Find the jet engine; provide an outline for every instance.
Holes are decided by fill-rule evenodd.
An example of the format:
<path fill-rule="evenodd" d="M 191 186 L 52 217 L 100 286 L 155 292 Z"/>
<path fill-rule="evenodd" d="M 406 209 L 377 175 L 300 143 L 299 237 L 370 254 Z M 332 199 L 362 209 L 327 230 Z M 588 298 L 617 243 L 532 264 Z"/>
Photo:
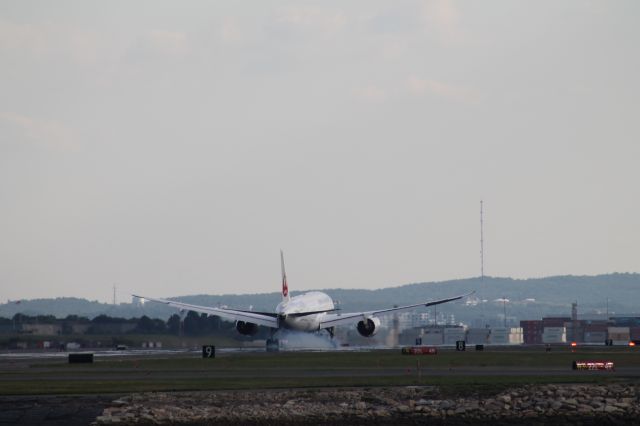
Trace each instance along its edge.
<path fill-rule="evenodd" d="M 374 335 L 379 331 L 380 325 L 380 320 L 375 317 L 371 317 L 357 323 L 357 330 L 359 334 L 365 337 L 370 337 Z"/>
<path fill-rule="evenodd" d="M 251 335 L 249 336 L 255 335 L 258 331 L 258 325 L 254 323 L 247 322 L 241 321 L 237 321 L 236 324 L 236 328 L 239 333 L 243 335 Z"/>

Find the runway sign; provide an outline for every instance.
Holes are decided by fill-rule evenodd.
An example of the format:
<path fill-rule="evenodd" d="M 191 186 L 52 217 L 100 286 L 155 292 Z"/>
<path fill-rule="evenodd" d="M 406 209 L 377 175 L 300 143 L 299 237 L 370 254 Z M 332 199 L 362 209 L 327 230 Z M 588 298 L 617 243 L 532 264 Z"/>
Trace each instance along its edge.
<path fill-rule="evenodd" d="M 211 345 L 203 345 L 202 348 L 202 358 L 215 358 L 215 346 Z"/>
<path fill-rule="evenodd" d="M 73 363 L 93 363 L 93 359 L 94 355 L 93 353 L 70 353 L 68 356 L 68 361 L 70 364 Z"/>
<path fill-rule="evenodd" d="M 478 351 L 483 351 L 484 349 L 484 345 L 480 344 L 476 344 L 475 346 L 475 350 Z"/>
<path fill-rule="evenodd" d="M 614 361 L 573 361 L 572 366 L 573 370 L 586 370 L 590 371 L 601 370 L 614 371 Z"/>
<path fill-rule="evenodd" d="M 402 347 L 401 353 L 405 355 L 437 355 L 437 347 L 415 346 L 413 347 Z"/>
<path fill-rule="evenodd" d="M 456 341 L 456 351 L 465 351 L 466 349 L 466 342 L 464 341 Z"/>

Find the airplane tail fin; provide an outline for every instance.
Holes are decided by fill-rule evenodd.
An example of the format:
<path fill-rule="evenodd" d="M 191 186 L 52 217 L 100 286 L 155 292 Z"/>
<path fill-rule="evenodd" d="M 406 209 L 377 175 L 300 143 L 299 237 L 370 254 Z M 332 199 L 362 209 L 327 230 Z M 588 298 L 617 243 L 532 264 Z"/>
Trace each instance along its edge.
<path fill-rule="evenodd" d="M 281 249 L 281 260 L 282 282 L 282 291 L 283 301 L 289 301 L 290 299 L 287 280 L 286 275 L 285 268 L 283 251 Z"/>

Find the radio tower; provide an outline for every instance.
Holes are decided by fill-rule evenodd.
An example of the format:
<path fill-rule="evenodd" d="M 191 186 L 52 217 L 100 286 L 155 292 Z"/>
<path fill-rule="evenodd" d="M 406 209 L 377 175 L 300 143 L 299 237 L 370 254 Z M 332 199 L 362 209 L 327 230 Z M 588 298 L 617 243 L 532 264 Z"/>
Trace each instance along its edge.
<path fill-rule="evenodd" d="M 480 289 L 478 297 L 481 308 L 481 315 L 482 327 L 485 327 L 484 304 L 482 298 L 484 291 L 484 254 L 483 223 L 483 200 L 480 200 L 480 246 L 481 276 L 481 280 Z"/>
<path fill-rule="evenodd" d="M 481 271 L 481 284 L 483 284 L 484 278 L 484 260 L 483 239 L 483 202 L 481 199 L 480 204 L 480 249 Z"/>

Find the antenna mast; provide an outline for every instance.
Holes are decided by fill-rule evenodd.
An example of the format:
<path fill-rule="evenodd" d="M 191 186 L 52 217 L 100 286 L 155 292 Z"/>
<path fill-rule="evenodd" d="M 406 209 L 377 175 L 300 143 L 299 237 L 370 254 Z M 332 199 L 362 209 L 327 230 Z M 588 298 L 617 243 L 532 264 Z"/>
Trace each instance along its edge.
<path fill-rule="evenodd" d="M 481 317 L 482 327 L 485 327 L 484 304 L 481 294 L 484 292 L 484 250 L 483 225 L 483 200 L 480 200 L 480 245 L 481 277 L 480 290 L 478 295 L 481 311 Z"/>
<path fill-rule="evenodd" d="M 484 259 L 483 238 L 483 200 L 481 200 L 480 203 L 480 249 L 481 271 L 481 282 L 485 281 L 484 280 Z"/>

